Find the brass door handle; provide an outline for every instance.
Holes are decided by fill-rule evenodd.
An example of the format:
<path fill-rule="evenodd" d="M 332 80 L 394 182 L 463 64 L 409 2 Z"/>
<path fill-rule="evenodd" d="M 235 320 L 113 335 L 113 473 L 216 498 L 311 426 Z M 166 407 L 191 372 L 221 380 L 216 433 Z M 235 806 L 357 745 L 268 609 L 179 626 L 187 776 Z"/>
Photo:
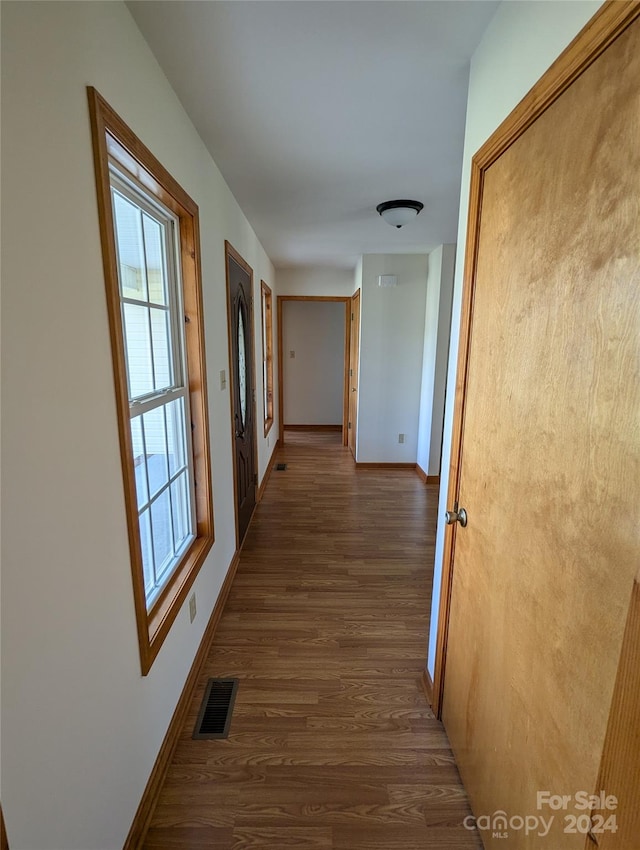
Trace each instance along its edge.
<path fill-rule="evenodd" d="M 454 510 L 445 512 L 445 520 L 448 525 L 452 525 L 459 522 L 462 528 L 466 527 L 468 519 L 466 510 L 463 508 L 457 509 L 457 503 Z"/>

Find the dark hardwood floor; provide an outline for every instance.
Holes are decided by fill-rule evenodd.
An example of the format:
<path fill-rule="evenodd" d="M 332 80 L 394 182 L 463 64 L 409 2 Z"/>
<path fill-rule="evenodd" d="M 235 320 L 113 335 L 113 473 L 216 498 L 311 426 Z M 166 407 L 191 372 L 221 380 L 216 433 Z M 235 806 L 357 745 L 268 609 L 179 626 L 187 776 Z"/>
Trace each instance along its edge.
<path fill-rule="evenodd" d="M 480 847 L 478 836 L 461 825 L 470 810 L 444 730 L 429 710 L 419 681 L 426 654 L 437 488 L 425 486 L 411 470 L 356 470 L 349 452 L 340 446 L 340 434 L 290 432 L 278 457 L 288 470 L 273 473 L 248 532 L 238 571 L 144 845 L 145 850 L 312 850 L 424 850 L 428 848 L 471 850 Z M 238 677 L 240 682 L 228 740 L 193 740 L 191 736 L 208 677 Z"/>

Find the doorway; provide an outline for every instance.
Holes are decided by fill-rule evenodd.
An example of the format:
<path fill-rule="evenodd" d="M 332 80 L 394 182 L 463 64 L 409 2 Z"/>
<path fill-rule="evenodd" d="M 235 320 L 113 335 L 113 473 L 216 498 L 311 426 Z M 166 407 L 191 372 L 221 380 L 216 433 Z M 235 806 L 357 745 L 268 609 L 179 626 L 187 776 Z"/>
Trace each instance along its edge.
<path fill-rule="evenodd" d="M 563 828 L 582 815 L 576 790 L 601 791 L 598 773 L 637 566 L 638 441 L 640 289 L 640 249 L 637 236 L 640 202 L 637 132 L 640 109 L 640 20 L 638 7 L 607 4 L 473 159 L 468 243 L 449 505 L 451 525 L 447 531 L 434 694 L 476 814 L 502 810 L 526 818 L 540 815 L 538 792 L 549 787 L 569 794 L 567 806 L 553 824 L 548 839 L 559 850 L 584 847 L 584 835 Z M 630 776 L 607 780 L 606 792 L 622 799 Z M 540 846 L 518 831 L 508 839 L 511 849 Z M 487 847 L 498 846 L 499 833 L 483 835 Z M 633 736 L 626 730 L 627 748 L 633 748 Z M 618 811 L 621 822 L 632 814 Z"/>
<path fill-rule="evenodd" d="M 357 424 L 358 402 L 360 339 L 360 289 L 351 297 L 350 316 L 350 337 L 348 391 L 348 438 L 347 442 L 354 459 L 356 461 L 357 449 Z"/>
<path fill-rule="evenodd" d="M 336 427 L 341 433 L 341 444 L 347 446 L 351 298 L 339 296 L 277 296 L 279 437 L 280 445 L 284 444 L 284 431 L 289 427 L 300 430 L 330 430 Z M 331 362 L 342 373 L 337 395 L 335 381 L 330 388 L 325 380 L 325 370 Z M 323 316 L 330 323 L 330 335 L 325 339 L 314 325 L 314 319 L 322 320 Z M 339 422 L 324 422 L 321 413 L 323 405 L 331 403 L 336 412 L 328 417 Z M 341 305 L 342 317 L 333 310 L 327 309 L 332 305 Z M 287 302 L 298 309 L 290 314 L 285 312 Z M 297 344 L 303 348 L 306 357 L 301 359 Z M 290 418 L 309 421 L 286 422 L 287 413 Z M 290 341 L 285 348 L 287 333 Z M 336 352 L 340 353 L 336 362 Z"/>

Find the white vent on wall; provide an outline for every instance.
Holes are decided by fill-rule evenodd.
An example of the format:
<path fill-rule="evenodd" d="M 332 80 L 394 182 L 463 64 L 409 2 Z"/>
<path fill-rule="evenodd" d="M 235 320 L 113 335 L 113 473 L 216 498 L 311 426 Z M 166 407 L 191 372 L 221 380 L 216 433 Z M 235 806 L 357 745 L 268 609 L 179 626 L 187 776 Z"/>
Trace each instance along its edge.
<path fill-rule="evenodd" d="M 397 284 L 397 275 L 379 275 L 378 278 L 378 285 L 381 287 L 395 287 Z"/>

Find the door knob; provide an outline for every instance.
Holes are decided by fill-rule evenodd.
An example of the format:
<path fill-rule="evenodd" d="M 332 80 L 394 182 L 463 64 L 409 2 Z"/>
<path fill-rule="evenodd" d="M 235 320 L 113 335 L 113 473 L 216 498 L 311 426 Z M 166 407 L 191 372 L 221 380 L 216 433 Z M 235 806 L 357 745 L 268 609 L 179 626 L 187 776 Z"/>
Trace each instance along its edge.
<path fill-rule="evenodd" d="M 445 520 L 448 525 L 452 525 L 459 522 L 462 527 L 466 527 L 468 519 L 466 510 L 463 508 L 458 509 L 456 504 L 454 510 L 445 512 Z"/>
<path fill-rule="evenodd" d="M 354 392 L 356 392 L 356 388 L 354 386 L 351 391 Z"/>

